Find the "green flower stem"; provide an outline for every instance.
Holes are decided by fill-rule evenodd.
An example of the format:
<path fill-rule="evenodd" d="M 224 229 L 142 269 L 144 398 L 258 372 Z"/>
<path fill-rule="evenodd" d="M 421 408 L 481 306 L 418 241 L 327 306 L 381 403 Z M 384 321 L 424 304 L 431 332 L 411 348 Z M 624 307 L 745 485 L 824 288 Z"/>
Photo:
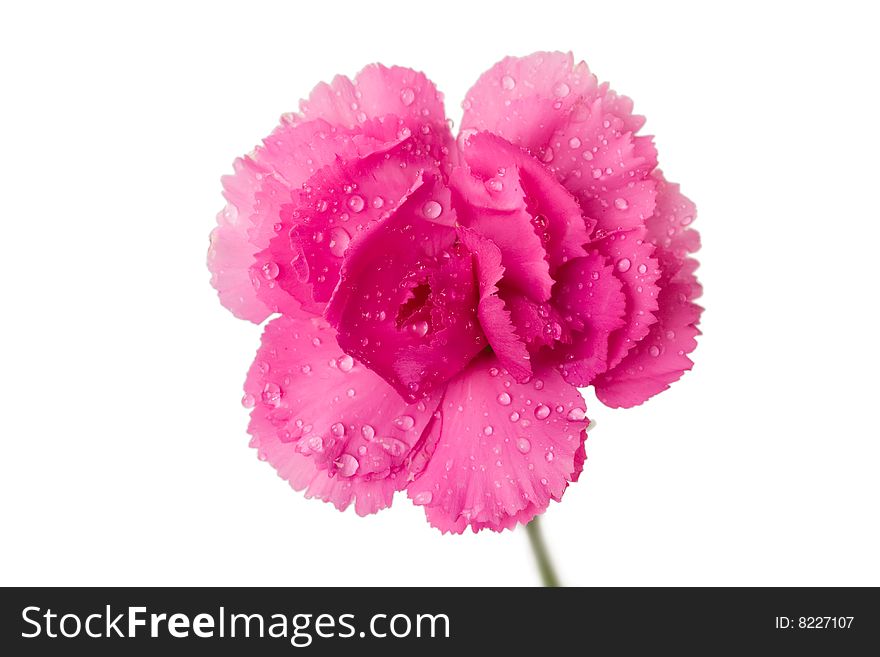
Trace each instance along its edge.
<path fill-rule="evenodd" d="M 538 515 L 531 522 L 526 525 L 526 529 L 535 559 L 539 570 L 543 585 L 546 587 L 559 587 L 560 583 L 554 569 L 541 532 Z"/>

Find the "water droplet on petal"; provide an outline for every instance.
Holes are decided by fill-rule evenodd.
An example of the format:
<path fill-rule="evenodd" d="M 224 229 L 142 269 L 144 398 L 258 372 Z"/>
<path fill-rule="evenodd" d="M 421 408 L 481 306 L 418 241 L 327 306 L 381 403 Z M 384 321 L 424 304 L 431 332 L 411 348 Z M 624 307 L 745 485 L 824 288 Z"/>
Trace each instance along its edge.
<path fill-rule="evenodd" d="M 365 204 L 364 200 L 361 196 L 357 195 L 352 195 L 348 200 L 348 206 L 353 212 L 357 213 L 361 212 L 364 208 Z"/>
<path fill-rule="evenodd" d="M 546 419 L 551 413 L 551 409 L 547 406 L 543 404 L 538 404 L 535 409 L 534 413 L 536 418 L 540 420 Z"/>
<path fill-rule="evenodd" d="M 617 268 L 619 272 L 623 273 L 628 271 L 631 267 L 631 263 L 630 259 L 626 258 L 621 258 L 617 263 Z"/>
<path fill-rule="evenodd" d="M 503 392 L 498 395 L 497 399 L 498 403 L 502 405 L 502 406 L 506 406 L 510 405 L 511 401 L 511 396 L 507 392 Z"/>
<path fill-rule="evenodd" d="M 554 455 L 552 451 L 547 451 L 544 456 L 545 460 L 549 463 L 553 461 L 554 459 Z"/>
<path fill-rule="evenodd" d="M 621 210 L 626 210 L 629 206 L 628 201 L 621 197 L 619 197 L 614 200 L 614 205 L 616 209 Z"/>
<path fill-rule="evenodd" d="M 517 449 L 520 453 L 525 454 L 529 452 L 531 448 L 531 442 L 526 438 L 522 437 L 517 439 L 516 444 Z"/>
<path fill-rule="evenodd" d="M 415 96 L 413 89 L 404 86 L 400 93 L 400 100 L 404 106 L 410 106 L 414 102 Z"/>
<path fill-rule="evenodd" d="M 340 422 L 336 422 L 331 427 L 331 433 L 335 436 L 340 437 L 345 434 L 345 426 Z"/>
<path fill-rule="evenodd" d="M 369 441 L 373 440 L 375 436 L 375 431 L 374 427 L 368 424 L 364 424 L 361 428 L 361 432 L 364 438 Z"/>
<path fill-rule="evenodd" d="M 488 425 L 483 428 L 483 434 L 487 436 L 491 436 L 493 434 L 494 430 L 494 428 L 490 425 Z"/>
<path fill-rule="evenodd" d="M 272 280 L 276 278 L 279 274 L 279 266 L 275 262 L 269 261 L 264 264 L 261 269 L 264 277 L 268 280 Z"/>
<path fill-rule="evenodd" d="M 343 372 L 350 372 L 354 365 L 354 359 L 350 355 L 346 354 L 339 359 L 338 364 L 338 368 Z"/>
<path fill-rule="evenodd" d="M 658 357 L 660 353 L 660 350 L 658 346 L 654 345 L 651 345 L 649 349 L 649 354 L 653 357 Z"/>
<path fill-rule="evenodd" d="M 393 424 L 399 429 L 405 431 L 412 429 L 415 424 L 415 421 L 413 417 L 408 415 L 403 415 L 398 417 L 393 420 Z"/>
<path fill-rule="evenodd" d="M 354 475 L 358 469 L 360 465 L 356 458 L 349 454 L 342 454 L 334 463 L 339 469 L 339 474 L 344 477 L 348 478 Z"/>
<path fill-rule="evenodd" d="M 246 408 L 252 408 L 255 406 L 256 400 L 253 394 L 247 393 L 242 397 L 241 402 L 242 406 Z"/>
<path fill-rule="evenodd" d="M 567 419 L 570 421 L 583 421 L 586 417 L 585 411 L 580 408 L 576 407 L 571 409 L 567 415 Z"/>
<path fill-rule="evenodd" d="M 568 84 L 563 81 L 559 81 L 554 87 L 553 92 L 556 97 L 561 98 L 567 97 L 570 93 L 570 88 Z"/>
<path fill-rule="evenodd" d="M 637 270 L 639 274 L 645 274 L 647 271 L 647 265 L 643 263 L 638 266 Z"/>
<path fill-rule="evenodd" d="M 430 491 L 423 491 L 416 494 L 413 498 L 413 503 L 416 505 L 428 505 L 432 500 L 433 496 Z"/>
<path fill-rule="evenodd" d="M 423 215 L 428 219 L 435 219 L 441 215 L 442 211 L 442 206 L 438 202 L 433 200 L 429 200 L 423 205 L 422 210 Z"/>
<path fill-rule="evenodd" d="M 520 420 L 520 414 L 515 411 L 510 414 L 509 419 L 514 423 Z"/>
<path fill-rule="evenodd" d="M 415 322 L 411 325 L 411 329 L 416 335 L 420 337 L 424 337 L 427 333 L 429 329 L 428 321 L 424 320 L 420 320 Z"/>
<path fill-rule="evenodd" d="M 339 257 L 343 256 L 352 238 L 346 229 L 337 226 L 332 229 L 330 233 L 331 240 L 329 244 L 330 251 L 334 256 Z"/>
<path fill-rule="evenodd" d="M 262 394 L 262 401 L 271 405 L 277 405 L 281 399 L 282 393 L 280 387 L 276 384 L 270 382 L 265 384 Z"/>
<path fill-rule="evenodd" d="M 508 75 L 504 75 L 501 79 L 501 85 L 503 89 L 508 91 L 514 89 L 516 85 L 516 80 L 512 76 Z"/>
<path fill-rule="evenodd" d="M 581 145 L 581 140 L 577 137 L 575 136 L 570 139 L 568 143 L 570 148 L 572 149 L 576 149 L 580 147 Z"/>
<path fill-rule="evenodd" d="M 542 379 L 536 379 L 534 382 L 534 388 L 537 390 L 542 390 L 544 387 L 544 383 Z"/>

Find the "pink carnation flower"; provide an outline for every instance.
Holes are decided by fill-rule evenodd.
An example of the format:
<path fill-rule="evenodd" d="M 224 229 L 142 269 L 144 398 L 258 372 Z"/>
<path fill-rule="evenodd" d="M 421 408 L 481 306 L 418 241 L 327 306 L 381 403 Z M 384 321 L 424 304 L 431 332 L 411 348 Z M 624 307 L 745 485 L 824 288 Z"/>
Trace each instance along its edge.
<path fill-rule="evenodd" d="M 343 77 L 318 85 L 296 114 L 288 115 L 253 153 L 234 162 L 234 174 L 223 179 L 227 203 L 212 234 L 208 262 L 221 302 L 238 317 L 260 323 L 272 314 L 245 384 L 244 406 L 251 408 L 252 446 L 297 490 L 364 515 L 390 506 L 394 493 L 403 489 L 436 528 L 447 531 L 512 528 L 544 511 L 580 474 L 585 457 L 586 408 L 578 387 L 593 385 L 600 400 L 613 407 L 633 407 L 665 389 L 690 368 L 700 310 L 692 301 L 701 293 L 690 254 L 699 247 L 693 204 L 659 173 L 652 137 L 637 135 L 645 119 L 632 113 L 632 101 L 615 93 L 566 53 L 536 53 L 526 58 L 506 58 L 484 74 L 466 96 L 462 131 L 454 141 L 439 92 L 423 74 L 404 68 L 369 65 L 353 80 Z"/>

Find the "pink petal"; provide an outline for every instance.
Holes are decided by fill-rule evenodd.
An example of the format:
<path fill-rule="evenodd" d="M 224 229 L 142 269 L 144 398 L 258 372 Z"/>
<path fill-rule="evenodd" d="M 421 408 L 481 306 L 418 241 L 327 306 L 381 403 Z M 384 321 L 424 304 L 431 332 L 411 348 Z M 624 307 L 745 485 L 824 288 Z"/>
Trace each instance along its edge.
<path fill-rule="evenodd" d="M 444 531 L 461 532 L 468 524 L 476 531 L 484 527 L 499 531 L 518 522 L 525 523 L 548 506 L 550 499 L 559 500 L 568 484 L 576 478 L 582 468 L 586 421 L 584 401 L 577 389 L 565 383 L 558 373 L 548 368 L 537 373 L 530 383 L 518 384 L 502 369 L 493 355 L 487 354 L 450 382 L 443 400 L 438 438 L 425 469 L 407 488 L 408 495 L 416 504 L 424 506 L 430 523 Z"/>
<path fill-rule="evenodd" d="M 459 222 L 498 246 L 501 254 L 505 284 L 516 289 L 538 302 L 549 299 L 553 283 L 546 251 L 525 205 L 523 189 L 519 186 L 515 170 L 498 192 L 490 192 L 482 181 L 460 167 L 453 171 L 450 183 L 461 199 L 456 205 Z"/>
<path fill-rule="evenodd" d="M 578 203 L 546 167 L 527 152 L 489 132 L 468 135 L 459 141 L 463 157 L 471 174 L 484 183 L 481 195 L 473 193 L 470 186 L 463 195 L 467 201 L 481 210 L 492 210 L 515 213 L 517 217 L 527 217 L 532 229 L 540 238 L 540 242 L 545 248 L 551 274 L 564 262 L 584 254 L 583 246 L 588 240 L 594 223 L 583 216 Z M 503 226 L 508 227 L 512 222 L 504 222 Z M 494 236 L 486 235 L 498 243 Z"/>
<path fill-rule="evenodd" d="M 588 256 L 571 261 L 560 271 L 557 287 L 554 291 L 554 305 L 575 334 L 570 344 L 557 346 L 553 353 L 559 361 L 559 369 L 568 383 L 580 387 L 590 385 L 596 376 L 607 369 L 609 337 L 615 331 L 623 326 L 626 309 L 626 299 L 621 281 L 616 277 L 614 265 L 605 257 L 596 252 Z"/>
<path fill-rule="evenodd" d="M 621 281 L 626 299 L 626 314 L 624 327 L 612 333 L 609 343 L 608 368 L 614 367 L 632 347 L 647 335 L 651 325 L 656 321 L 657 300 L 659 289 L 657 282 L 661 273 L 656 260 L 652 256 L 654 252 L 654 245 L 645 239 L 645 229 L 637 229 L 629 232 L 614 233 L 591 245 L 599 253 L 606 256 L 613 265 L 614 275 Z"/>
<path fill-rule="evenodd" d="M 575 65 L 571 53 L 539 52 L 523 58 L 507 57 L 483 74 L 467 94 L 463 106 L 465 110 L 462 122 L 462 130 L 483 130 L 496 134 L 517 145 L 527 148 L 536 154 L 541 152 L 558 126 L 565 121 L 572 107 L 582 96 L 597 92 L 597 81 L 583 62 Z"/>
<path fill-rule="evenodd" d="M 570 119 L 555 132 L 549 143 L 556 154 L 549 166 L 580 202 L 585 214 L 597 220 L 599 230 L 606 232 L 631 229 L 642 226 L 653 210 L 655 197 L 654 182 L 648 175 L 657 165 L 657 155 L 650 137 L 637 137 L 626 131 L 626 122 L 609 111 L 602 97 L 580 104 L 572 112 Z"/>
<path fill-rule="evenodd" d="M 448 189 L 437 176 L 425 180 L 394 213 L 381 224 L 381 230 L 369 231 L 350 244 L 341 270 L 340 281 L 326 310 L 328 321 L 339 330 L 338 340 L 341 347 L 379 374 L 409 400 L 414 401 L 458 373 L 486 344 L 476 313 L 478 295 L 472 256 L 456 241 L 455 216 Z"/>
<path fill-rule="evenodd" d="M 234 162 L 234 175 L 223 178 L 227 207 L 218 216 L 218 227 L 212 232 L 207 264 L 212 273 L 212 284 L 218 291 L 221 302 L 237 316 L 258 323 L 274 312 L 295 311 L 298 306 L 272 277 L 273 265 L 263 272 L 268 259 L 257 260 L 257 254 L 268 246 L 281 227 L 281 208 L 291 202 L 291 190 L 297 189 L 315 172 L 338 157 L 354 157 L 375 151 L 383 145 L 383 139 L 337 128 L 322 120 L 296 125 L 284 122 L 250 155 Z"/>
<path fill-rule="evenodd" d="M 667 182 L 660 171 L 655 171 L 653 176 L 657 183 L 657 205 L 653 214 L 647 221 L 647 239 L 656 245 L 655 256 L 659 261 L 662 272 L 660 284 L 676 279 L 678 272 L 685 268 L 685 276 L 693 272 L 697 262 L 687 256 L 700 248 L 699 234 L 690 227 L 696 216 L 696 207 L 689 199 L 680 193 L 679 185 Z M 695 291 L 691 298 L 699 297 L 699 291 Z"/>
<path fill-rule="evenodd" d="M 517 333 L 528 345 L 532 352 L 543 346 L 550 346 L 557 342 L 570 343 L 572 339 L 571 331 L 565 319 L 557 309 L 549 302 L 537 304 L 519 294 L 504 292 L 503 297 L 511 312 L 511 316 Z"/>
<path fill-rule="evenodd" d="M 473 255 L 476 262 L 480 296 L 477 313 L 480 324 L 492 349 L 502 366 L 508 370 L 515 380 L 523 381 L 529 378 L 532 373 L 529 354 L 525 344 L 518 336 L 511 321 L 510 313 L 505 307 L 504 301 L 499 298 L 497 284 L 504 274 L 501 251 L 492 241 L 467 228 L 461 228 L 459 233 L 464 244 Z"/>
<path fill-rule="evenodd" d="M 273 262 L 279 284 L 287 293 L 300 300 L 304 307 L 320 309 L 330 298 L 338 282 L 344 256 L 350 244 L 367 231 L 380 227 L 378 221 L 390 215 L 419 183 L 424 169 L 437 170 L 435 162 L 425 157 L 419 142 L 408 138 L 359 159 L 346 160 L 338 159 L 310 178 L 301 191 L 294 193 L 293 202 L 283 207 L 281 229 L 265 251 L 258 255 L 255 267 L 260 267 L 262 262 Z"/>
<path fill-rule="evenodd" d="M 341 351 L 336 343 L 335 333 L 321 318 L 295 319 L 280 316 L 266 326 L 257 358 L 248 373 L 243 404 L 253 407 L 249 429 L 261 459 L 268 460 L 293 487 L 344 509 L 354 500 L 357 513 L 363 515 L 389 506 L 393 492 L 404 487 L 412 460 L 430 432 L 439 398 L 428 397 L 416 404 L 408 404 L 378 376 Z"/>
<path fill-rule="evenodd" d="M 360 71 L 353 81 L 343 76 L 336 76 L 331 84 L 321 83 L 313 91 L 308 100 L 301 103 L 301 117 L 293 117 L 296 121 L 321 118 L 336 124 L 352 129 L 372 119 L 392 115 L 401 119 L 410 133 L 417 135 L 429 145 L 436 157 L 440 157 L 444 148 L 448 150 L 452 145 L 452 137 L 446 120 L 442 95 L 424 74 L 402 67 L 386 67 L 380 64 L 372 64 Z"/>
<path fill-rule="evenodd" d="M 596 394 L 600 401 L 611 407 L 631 407 L 642 403 L 651 397 L 666 389 L 692 367 L 692 361 L 687 356 L 696 346 L 695 337 L 700 333 L 696 327 L 702 309 L 690 301 L 689 295 L 694 288 L 688 284 L 672 283 L 662 289 L 659 298 L 658 320 L 650 329 L 649 334 L 633 348 L 614 369 L 599 377 L 595 383 Z"/>
<path fill-rule="evenodd" d="M 658 186 L 657 205 L 654 214 L 647 222 L 647 241 L 655 246 L 654 256 L 659 264 L 660 276 L 655 282 L 660 287 L 655 314 L 658 320 L 620 363 L 596 382 L 597 395 L 606 405 L 628 407 L 636 405 L 667 388 L 693 365 L 687 355 L 696 347 L 697 326 L 702 309 L 692 301 L 701 295 L 701 288 L 694 275 L 698 262 L 687 255 L 699 249 L 699 235 L 690 227 L 696 215 L 695 205 L 680 193 L 678 185 L 667 183 L 659 172 L 654 172 Z"/>

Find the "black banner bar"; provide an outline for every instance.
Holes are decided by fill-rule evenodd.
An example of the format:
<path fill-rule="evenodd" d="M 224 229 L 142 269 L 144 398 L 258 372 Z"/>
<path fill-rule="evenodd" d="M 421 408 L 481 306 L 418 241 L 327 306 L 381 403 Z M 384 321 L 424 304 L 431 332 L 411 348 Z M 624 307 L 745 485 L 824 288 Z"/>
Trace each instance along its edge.
<path fill-rule="evenodd" d="M 676 654 L 713 654 L 718 649 L 798 650 L 800 654 L 820 653 L 845 655 L 880 645 L 880 604 L 876 589 L 810 588 L 537 589 L 371 588 L 3 588 L 0 618 L 2 654 L 66 654 L 72 649 L 91 655 L 116 655 L 143 650 L 170 655 L 235 650 L 237 654 L 343 654 L 356 650 L 379 650 L 386 654 L 447 654 L 451 649 L 487 647 L 494 654 L 545 654 L 555 650 L 613 647 L 616 654 L 637 650 L 672 651 Z"/>

